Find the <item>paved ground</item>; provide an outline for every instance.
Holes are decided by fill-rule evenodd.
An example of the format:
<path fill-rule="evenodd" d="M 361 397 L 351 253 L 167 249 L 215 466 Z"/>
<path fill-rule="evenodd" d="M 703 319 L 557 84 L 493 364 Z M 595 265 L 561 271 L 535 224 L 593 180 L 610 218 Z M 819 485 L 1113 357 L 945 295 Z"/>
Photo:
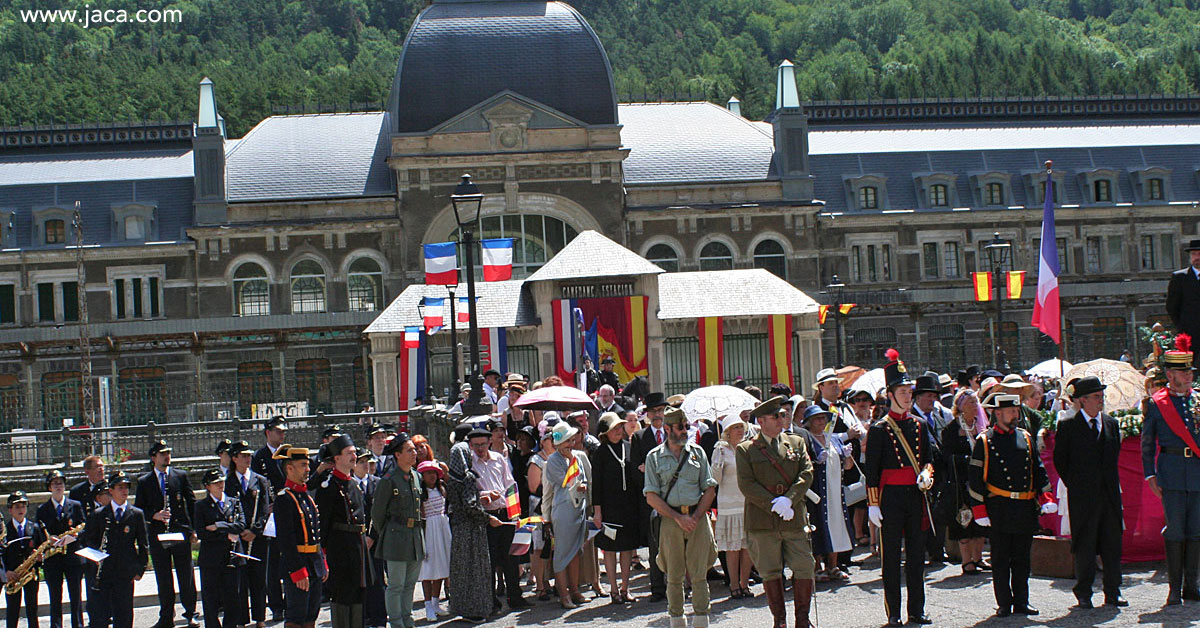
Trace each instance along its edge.
<path fill-rule="evenodd" d="M 1100 608 L 1089 611 L 1073 610 L 1072 581 L 1036 577 L 1031 580 L 1032 604 L 1042 611 L 1040 617 L 995 619 L 990 575 L 964 576 L 956 565 L 930 569 L 927 576 L 927 611 L 937 626 L 1002 628 L 1040 625 L 1061 628 L 1096 626 L 1161 626 L 1173 628 L 1200 625 L 1200 602 L 1164 610 L 1161 605 L 1166 595 L 1165 573 L 1160 573 L 1161 564 L 1126 565 L 1123 591 L 1131 606 L 1123 609 Z M 620 626 L 660 628 L 668 627 L 665 604 L 636 603 L 630 608 L 611 606 L 606 598 L 600 598 L 565 614 L 555 601 L 539 602 L 535 608 L 519 613 L 504 615 L 482 625 L 488 628 L 545 625 L 565 625 L 582 628 Z M 814 619 L 821 628 L 877 627 L 885 622 L 878 560 L 868 560 L 861 569 L 855 569 L 850 582 L 842 585 L 819 584 Z M 727 588 L 714 582 L 713 625 L 751 627 L 769 626 L 770 614 L 760 585 L 753 588 L 759 596 L 749 600 L 729 600 Z M 157 620 L 157 600 L 152 576 L 137 583 L 138 605 L 135 615 L 135 627 L 148 628 Z M 469 624 L 454 621 L 424 622 L 422 604 L 417 603 L 421 619 L 416 626 L 465 626 Z M 645 597 L 646 571 L 635 572 L 633 593 Z M 317 626 L 330 626 L 328 609 L 323 612 Z M 1098 591 L 1093 601 L 1100 603 L 1103 597 Z M 791 625 L 791 608 L 789 591 L 789 621 Z M 46 601 L 44 583 L 41 598 Z"/>

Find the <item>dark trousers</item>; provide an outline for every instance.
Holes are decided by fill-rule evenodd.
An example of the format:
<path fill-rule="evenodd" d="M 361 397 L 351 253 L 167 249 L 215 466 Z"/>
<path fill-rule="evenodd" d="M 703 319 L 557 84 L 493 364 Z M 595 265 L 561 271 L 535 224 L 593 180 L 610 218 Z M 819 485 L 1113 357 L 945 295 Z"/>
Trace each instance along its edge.
<path fill-rule="evenodd" d="M 201 588 L 205 628 L 218 628 L 247 624 L 246 593 L 242 568 L 233 566 L 207 567 L 202 566 L 200 570 Z M 223 617 L 218 618 L 223 612 Z"/>
<path fill-rule="evenodd" d="M 995 597 L 1000 609 L 1011 609 L 1011 607 L 1027 607 L 1029 603 L 1028 579 L 1030 575 L 1031 563 L 1032 534 L 1012 534 L 998 531 L 993 528 L 990 534 L 991 562 L 993 569 L 992 578 Z"/>
<path fill-rule="evenodd" d="M 372 562 L 374 579 L 372 584 L 367 587 L 364 604 L 364 617 L 366 626 L 382 626 L 387 624 L 387 618 L 384 575 L 386 571 L 386 561 L 372 558 Z"/>
<path fill-rule="evenodd" d="M 903 540 L 905 556 L 904 573 L 908 596 L 907 606 L 909 618 L 924 614 L 925 595 L 923 582 L 927 531 L 924 527 L 925 511 L 924 499 L 920 491 L 914 486 L 884 486 L 881 498 L 882 528 L 881 532 L 882 576 L 884 583 L 886 610 L 889 618 L 898 618 L 901 599 L 900 587 L 901 555 L 901 544 Z"/>
<path fill-rule="evenodd" d="M 286 607 L 284 614 L 284 623 L 295 624 L 303 624 L 316 621 L 320 612 L 323 588 L 321 579 L 315 576 L 310 566 L 308 579 L 309 591 L 300 590 L 289 577 L 282 585 Z"/>
<path fill-rule="evenodd" d="M 246 586 L 248 597 L 248 621 L 259 622 L 266 622 L 266 604 L 268 584 L 268 570 L 269 551 L 259 551 L 259 546 L 266 550 L 268 543 L 266 537 L 255 540 L 251 554 L 261 560 L 255 561 L 248 561 L 245 570 L 246 577 L 242 579 Z M 276 580 L 277 585 L 281 584 Z"/>
<path fill-rule="evenodd" d="M 5 593 L 7 625 L 8 628 L 16 628 L 20 617 L 20 611 L 23 595 L 26 607 L 27 625 L 31 628 L 38 626 L 37 615 L 39 581 L 35 578 L 14 594 Z"/>
<path fill-rule="evenodd" d="M 649 555 L 649 578 L 651 594 L 656 594 L 662 596 L 666 596 L 666 586 L 665 575 L 658 566 L 656 560 L 658 552 L 658 540 L 654 535 L 647 532 L 646 538 Z M 644 514 L 643 518 L 647 531 L 650 530 L 650 517 L 648 509 Z"/>
<path fill-rule="evenodd" d="M 1200 539 L 1200 492 L 1194 491 L 1173 490 L 1163 489 L 1162 501 L 1165 518 L 1165 526 L 1163 534 L 1165 540 L 1179 542 Z"/>
<path fill-rule="evenodd" d="M 509 553 L 511 548 L 515 532 L 515 526 L 509 525 L 503 525 L 496 527 L 487 527 L 487 534 L 489 554 L 493 573 L 498 569 L 503 573 L 505 581 L 507 598 L 511 601 L 522 597 L 519 581 L 519 564 L 517 558 Z M 503 521 L 508 519 L 503 511 L 490 511 L 494 515 Z M 500 601 L 493 588 L 494 605 L 498 606 Z"/>
<path fill-rule="evenodd" d="M 175 586 L 172 577 L 172 570 L 178 581 L 179 587 L 179 597 L 184 610 L 184 617 L 195 618 L 197 598 L 190 543 L 184 542 L 165 547 L 153 542 L 150 545 L 150 556 L 153 564 L 160 606 L 160 622 L 169 625 L 173 622 L 176 597 Z"/>
<path fill-rule="evenodd" d="M 96 601 L 100 597 L 99 588 L 99 584 L 96 578 L 97 567 L 97 563 L 88 560 L 83 566 L 83 571 L 87 595 L 86 596 L 85 607 L 88 617 L 88 628 L 104 628 L 105 624 L 101 623 Z"/>
<path fill-rule="evenodd" d="M 283 582 L 287 575 L 282 572 L 280 552 L 276 540 L 272 538 L 268 541 L 267 562 L 266 597 L 268 605 L 274 615 L 282 616 L 287 606 L 283 590 Z"/>
<path fill-rule="evenodd" d="M 1077 522 L 1077 518 L 1071 517 L 1072 531 L 1072 549 L 1074 556 L 1077 582 L 1073 589 L 1077 599 L 1082 600 L 1091 598 L 1096 569 L 1096 558 L 1098 554 L 1103 562 L 1103 590 L 1106 600 L 1119 597 L 1121 580 L 1122 528 L 1122 519 L 1119 511 L 1106 501 L 1097 508 L 1092 518 L 1086 522 Z"/>
<path fill-rule="evenodd" d="M 133 628 L 133 607 L 134 583 L 133 579 L 109 580 L 105 579 L 98 582 L 92 624 L 97 628 L 102 628 L 110 625 L 114 628 Z"/>
<path fill-rule="evenodd" d="M 71 621 L 72 628 L 83 628 L 83 624 L 81 584 L 83 572 L 83 567 L 73 555 L 69 557 L 55 557 L 46 561 L 43 566 L 43 572 L 49 592 L 50 628 L 62 628 L 62 600 L 63 586 L 65 581 L 70 605 Z"/>

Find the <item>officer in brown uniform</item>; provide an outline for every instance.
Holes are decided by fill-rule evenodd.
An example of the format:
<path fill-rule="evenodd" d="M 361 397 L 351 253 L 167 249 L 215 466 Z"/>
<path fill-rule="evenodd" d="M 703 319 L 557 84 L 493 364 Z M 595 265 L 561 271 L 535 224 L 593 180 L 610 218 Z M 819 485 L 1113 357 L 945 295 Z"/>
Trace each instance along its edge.
<path fill-rule="evenodd" d="M 813 467 L 802 436 L 782 432 L 789 419 L 780 416 L 778 411 L 784 397 L 776 396 L 758 405 L 752 412 L 761 429 L 754 439 L 741 442 L 736 449 L 738 486 L 745 499 L 744 522 L 751 558 L 761 575 L 776 628 L 786 628 L 786 610 L 782 579 L 784 562 L 792 569 L 796 627 L 809 627 L 809 612 L 814 586 L 814 565 L 804 498 L 813 481 Z"/>

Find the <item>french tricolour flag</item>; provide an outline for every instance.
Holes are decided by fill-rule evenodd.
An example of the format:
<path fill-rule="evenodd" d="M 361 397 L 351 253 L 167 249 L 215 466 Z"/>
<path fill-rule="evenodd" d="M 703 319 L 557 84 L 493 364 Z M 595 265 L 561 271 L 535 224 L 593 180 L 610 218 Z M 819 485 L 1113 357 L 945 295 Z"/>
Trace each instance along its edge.
<path fill-rule="evenodd" d="M 403 347 L 407 349 L 415 349 L 420 347 L 421 326 L 406 326 L 404 331 L 403 342 Z"/>
<path fill-rule="evenodd" d="M 456 243 L 452 242 L 428 244 L 423 245 L 426 279 L 426 285 L 458 285 L 458 274 L 456 262 Z"/>
<path fill-rule="evenodd" d="M 1040 249 L 1037 293 L 1033 311 L 1031 324 L 1053 339 L 1056 344 L 1061 344 L 1061 328 L 1058 277 L 1060 271 L 1057 253 L 1055 230 L 1053 196 L 1053 180 L 1048 170 L 1045 187 L 1045 197 Z"/>
<path fill-rule="evenodd" d="M 514 238 L 499 238 L 495 239 L 481 239 L 483 274 L 484 281 L 503 281 L 511 279 L 512 275 L 513 251 Z"/>
<path fill-rule="evenodd" d="M 469 323 L 470 319 L 470 300 L 466 297 L 459 297 L 456 312 L 456 319 L 458 323 Z"/>
<path fill-rule="evenodd" d="M 424 297 L 424 306 L 425 306 L 423 323 L 426 330 L 430 330 L 444 325 L 444 318 L 443 313 L 445 302 L 445 298 Z"/>

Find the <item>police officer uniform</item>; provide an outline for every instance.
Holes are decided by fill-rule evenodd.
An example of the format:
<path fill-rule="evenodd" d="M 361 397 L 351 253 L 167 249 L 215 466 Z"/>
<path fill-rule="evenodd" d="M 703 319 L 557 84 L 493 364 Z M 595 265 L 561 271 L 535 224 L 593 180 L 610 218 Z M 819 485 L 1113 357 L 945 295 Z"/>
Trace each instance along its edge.
<path fill-rule="evenodd" d="M 284 583 L 285 613 L 285 628 L 314 628 L 320 609 L 322 598 L 322 584 L 328 574 L 325 555 L 321 543 L 322 527 L 317 505 L 309 495 L 305 485 L 288 480 L 275 497 L 273 515 L 276 528 L 275 544 L 279 548 L 281 569 L 287 578 Z M 309 450 L 284 444 L 275 451 L 272 459 L 284 464 L 297 460 L 308 460 Z M 309 583 L 307 591 L 299 588 L 298 583 L 305 580 Z"/>
<path fill-rule="evenodd" d="M 198 555 L 205 628 L 219 628 L 247 624 L 246 582 L 244 578 L 246 558 L 234 554 L 244 554 L 245 549 L 239 535 L 246 527 L 246 517 L 239 499 L 224 492 L 226 477 L 218 467 L 204 472 L 203 481 L 206 490 L 220 482 L 219 499 L 214 499 L 212 492 L 196 503 L 193 520 L 200 541 Z M 223 621 L 218 618 L 223 614 Z"/>
<path fill-rule="evenodd" d="M 744 524 L 751 558 L 761 575 L 776 628 L 786 628 L 786 609 L 782 576 L 785 562 L 792 571 L 796 624 L 798 628 L 809 627 L 809 612 L 814 586 L 815 569 L 804 499 L 813 481 L 813 468 L 804 437 L 782 432 L 772 440 L 760 430 L 754 439 L 741 441 L 736 449 L 738 487 L 745 499 Z M 754 418 L 776 414 L 784 397 L 776 396 L 756 406 L 751 413 Z"/>
<path fill-rule="evenodd" d="M 1038 611 L 1029 605 L 1028 579 L 1030 575 L 1032 540 L 1039 528 L 1038 515 L 1058 511 L 1050 492 L 1049 479 L 1040 457 L 1034 435 L 1014 423 L 1007 430 L 993 421 L 993 426 L 977 438 L 973 447 L 968 476 L 968 491 L 975 523 L 989 527 L 994 594 L 998 605 L 997 617 L 1006 617 L 1012 614 L 1037 615 Z M 1011 408 L 1019 410 L 1021 404 L 1020 395 L 994 394 L 985 402 L 984 407 L 990 409 Z"/>
<path fill-rule="evenodd" d="M 388 616 L 399 620 L 405 628 L 413 628 L 412 607 L 414 590 L 424 558 L 424 526 L 420 475 L 413 467 L 406 472 L 395 466 L 391 473 L 381 481 L 376 489 L 370 513 L 372 525 L 371 533 L 375 541 L 373 549 L 376 558 L 386 561 L 388 578 L 388 585 L 385 598 Z M 410 439 L 405 432 L 393 438 L 383 452 L 391 457 Z"/>
<path fill-rule="evenodd" d="M 83 628 L 82 599 L 81 587 L 83 572 L 83 559 L 75 554 L 80 544 L 76 541 L 66 546 L 65 551 L 45 558 L 43 562 L 43 570 L 49 592 L 50 628 L 61 628 L 63 583 L 66 582 L 73 628 Z M 64 495 L 62 503 L 56 504 L 52 497 L 37 508 L 36 519 L 48 536 L 62 536 L 69 530 L 86 521 L 82 503 Z M 53 480 L 66 480 L 61 471 L 53 470 L 47 476 L 45 484 L 48 491 Z"/>
<path fill-rule="evenodd" d="M 331 578 L 327 585 L 331 606 L 333 628 L 357 628 L 362 626 L 365 591 L 372 581 L 372 571 L 366 547 L 366 516 L 364 510 L 364 497 L 357 484 L 335 467 L 331 467 L 328 475 L 316 488 L 314 497 L 321 516 L 321 540 L 325 550 Z M 326 450 L 331 459 L 354 445 L 349 435 L 340 434 L 326 445 Z"/>
<path fill-rule="evenodd" d="M 142 509 L 132 506 L 128 500 L 122 506 L 112 502 L 108 506 L 94 510 L 89 517 L 81 541 L 83 545 L 105 552 L 109 556 L 99 562 L 96 576 L 97 590 L 89 592 L 89 602 L 95 594 L 95 608 L 99 626 L 108 626 L 110 621 L 113 628 L 133 628 L 133 608 L 134 582 L 143 576 L 149 560 L 149 547 L 145 517 Z M 130 478 L 122 471 L 116 471 L 107 479 L 107 490 L 121 483 L 130 484 Z"/>
<path fill-rule="evenodd" d="M 718 555 L 710 522 L 706 513 L 714 499 L 716 482 L 711 473 L 708 460 L 702 448 L 688 439 L 678 457 L 670 448 L 670 434 L 663 442 L 648 453 L 645 462 L 645 480 L 643 493 L 657 495 L 670 511 L 658 510 L 661 520 L 658 536 L 657 565 L 665 573 L 668 608 L 672 628 L 685 627 L 683 582 L 686 573 L 693 574 L 692 585 L 693 627 L 702 628 L 709 625 L 710 593 L 705 575 Z M 664 426 L 686 425 L 686 416 L 680 408 L 670 408 L 665 413 Z M 685 532 L 673 517 L 675 513 L 693 518 L 697 524 L 691 533 Z"/>
<path fill-rule="evenodd" d="M 905 579 L 908 595 L 907 614 L 911 623 L 927 624 L 932 622 L 924 613 L 924 564 L 927 531 L 931 524 L 925 493 L 933 484 L 932 464 L 938 457 L 936 446 L 928 426 L 909 412 L 900 413 L 890 409 L 888 415 L 875 422 L 868 430 L 865 460 L 865 470 L 870 518 L 881 528 L 882 574 L 888 625 L 896 626 L 903 625 L 900 619 L 901 541 L 905 548 Z M 885 380 L 889 394 L 898 387 L 913 385 L 897 352 L 891 348 L 888 352 L 889 363 L 885 367 Z"/>
<path fill-rule="evenodd" d="M 1177 395 L 1164 387 L 1149 398 L 1145 406 L 1141 443 L 1144 474 L 1147 480 L 1154 478 L 1161 492 L 1166 524 L 1163 534 L 1166 550 L 1169 587 L 1167 605 L 1182 604 L 1182 600 L 1199 600 L 1198 575 L 1200 568 L 1200 445 L 1200 394 L 1189 388 L 1187 395 Z M 1196 372 L 1191 344 L 1177 341 L 1176 349 L 1163 353 L 1161 369 Z"/>

